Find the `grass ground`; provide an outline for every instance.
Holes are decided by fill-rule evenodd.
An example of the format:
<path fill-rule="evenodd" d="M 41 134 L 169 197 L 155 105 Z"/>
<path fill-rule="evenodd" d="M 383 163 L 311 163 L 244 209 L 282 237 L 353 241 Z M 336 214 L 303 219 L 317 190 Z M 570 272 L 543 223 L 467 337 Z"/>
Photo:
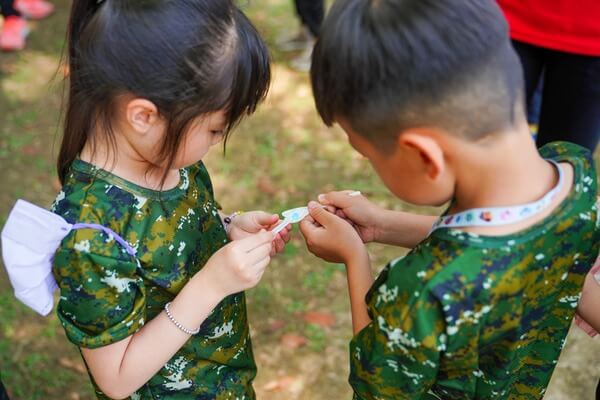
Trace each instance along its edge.
<path fill-rule="evenodd" d="M 411 209 L 391 197 L 377 179 L 366 162 L 351 151 L 340 131 L 324 129 L 315 112 L 306 75 L 288 69 L 289 56 L 274 51 L 274 83 L 266 104 L 237 130 L 231 139 L 226 157 L 216 150 L 206 160 L 215 183 L 217 196 L 226 209 L 260 209 L 275 211 L 302 205 L 319 193 L 336 188 L 359 189 L 379 203 L 390 208 Z M 255 386 L 261 400 L 314 400 L 349 399 L 347 346 L 351 333 L 343 267 L 318 261 L 307 253 L 299 235 L 295 235 L 284 254 L 273 262 L 261 285 L 248 293 L 250 317 L 259 372 Z M 20 197 L 47 207 L 58 190 L 53 167 L 57 137 L 61 92 L 59 65 L 69 5 L 68 0 L 56 0 L 57 13 L 49 20 L 34 24 L 27 50 L 17 54 L 0 54 L 0 184 L 0 227 L 15 200 Z M 56 317 L 40 318 L 13 299 L 5 273 L 0 268 L 0 371 L 13 399 L 24 400 L 93 399 L 93 393 L 77 350 L 68 343 Z M 555 374 L 546 399 L 593 399 L 594 380 L 600 375 L 600 344 L 574 330 Z M 290 0 L 253 0 L 245 8 L 271 46 L 278 35 L 296 27 Z M 372 246 L 374 265 L 383 265 L 386 259 L 404 254 L 404 250 Z M 412 209 L 419 212 L 429 212 L 425 209 Z"/>

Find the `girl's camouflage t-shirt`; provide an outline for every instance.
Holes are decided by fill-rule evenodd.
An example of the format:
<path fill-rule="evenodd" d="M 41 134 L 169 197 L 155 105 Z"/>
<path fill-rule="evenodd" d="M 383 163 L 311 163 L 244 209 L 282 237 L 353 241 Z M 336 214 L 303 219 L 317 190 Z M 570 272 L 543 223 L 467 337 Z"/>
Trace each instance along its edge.
<path fill-rule="evenodd" d="M 541 149 L 541 155 L 556 162 L 570 163 L 574 169 L 574 182 L 569 196 L 543 221 L 516 234 L 494 237 L 471 234 L 455 229 L 438 229 L 402 259 L 392 261 L 382 272 L 367 295 L 367 303 L 372 322 L 354 337 L 350 345 L 350 382 L 355 392 L 355 399 L 399 400 L 436 399 L 541 399 L 555 367 L 574 315 L 585 276 L 597 257 L 600 245 L 598 222 L 596 174 L 590 152 L 573 144 L 555 143 Z"/>
<path fill-rule="evenodd" d="M 60 299 L 57 312 L 69 340 L 79 347 L 94 349 L 117 342 L 135 333 L 164 309 L 164 305 L 173 299 L 185 285 L 205 264 L 211 256 L 228 242 L 214 199 L 210 178 L 202 162 L 181 170 L 180 184 L 173 189 L 159 192 L 140 187 L 80 160 L 75 160 L 66 181 L 53 206 L 53 211 L 72 223 L 99 224 L 110 229 L 126 240 L 137 253 L 133 258 L 109 235 L 94 229 L 73 230 L 63 241 L 54 258 L 53 272 L 60 289 Z M 252 382 L 257 372 L 251 347 L 244 292 L 226 297 L 202 324 L 200 333 L 191 337 L 163 368 L 142 387 L 132 395 L 130 399 L 191 399 L 246 400 L 255 398 Z M 109 398 L 94 384 L 98 399 Z"/>

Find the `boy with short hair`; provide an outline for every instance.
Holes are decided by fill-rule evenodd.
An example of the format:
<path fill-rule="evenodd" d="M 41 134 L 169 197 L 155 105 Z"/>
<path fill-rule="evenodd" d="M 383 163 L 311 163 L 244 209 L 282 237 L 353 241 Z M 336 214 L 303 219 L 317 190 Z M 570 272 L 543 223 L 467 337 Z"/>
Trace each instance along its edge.
<path fill-rule="evenodd" d="M 599 250 L 596 176 L 590 152 L 568 143 L 551 144 L 538 151 L 529 133 L 523 106 L 523 79 L 520 64 L 510 43 L 504 19 L 494 0 L 337 0 L 326 19 L 313 55 L 312 82 L 318 111 L 327 125 L 340 123 L 355 150 L 367 157 L 390 191 L 398 197 L 415 204 L 438 206 L 450 201 L 450 207 L 428 235 L 433 219 L 379 209 L 363 197 L 341 192 L 320 196 L 321 203 L 335 207 L 335 215 L 311 202 L 311 216 L 300 224 L 310 250 L 320 258 L 346 264 L 355 337 L 350 344 L 351 369 L 350 380 L 356 399 L 485 399 L 498 398 L 541 399 L 565 340 L 580 295 L 583 281 Z M 373 284 L 368 253 L 363 242 L 372 241 L 413 246 L 423 238 L 405 258 L 390 262 Z"/>

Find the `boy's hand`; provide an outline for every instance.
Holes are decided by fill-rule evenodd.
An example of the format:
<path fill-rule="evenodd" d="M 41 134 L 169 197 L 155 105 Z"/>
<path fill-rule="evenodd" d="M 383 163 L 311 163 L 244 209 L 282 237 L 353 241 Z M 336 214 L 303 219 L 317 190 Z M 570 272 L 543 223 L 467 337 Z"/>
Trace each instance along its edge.
<path fill-rule="evenodd" d="M 263 230 L 271 230 L 280 220 L 279 216 L 275 214 L 271 214 L 260 211 L 251 211 L 239 215 L 230 223 L 229 236 L 232 241 L 243 239 Z M 291 225 L 282 230 L 274 239 L 271 255 L 272 256 L 283 251 L 285 245 L 290 239 L 290 235 Z"/>
<path fill-rule="evenodd" d="M 315 255 L 329 262 L 343 263 L 347 264 L 350 260 L 364 256 L 366 249 L 360 237 L 354 228 L 346 221 L 328 211 L 315 202 L 310 202 L 308 206 L 309 208 L 310 216 L 306 217 L 300 224 L 300 229 L 306 241 L 309 251 Z"/>
<path fill-rule="evenodd" d="M 320 203 L 328 207 L 329 210 L 338 216 L 350 222 L 355 228 L 364 243 L 374 242 L 377 238 L 379 229 L 376 225 L 377 215 L 384 210 L 377 206 L 362 195 L 354 196 L 350 196 L 351 191 L 338 191 L 320 195 L 318 199 Z"/>

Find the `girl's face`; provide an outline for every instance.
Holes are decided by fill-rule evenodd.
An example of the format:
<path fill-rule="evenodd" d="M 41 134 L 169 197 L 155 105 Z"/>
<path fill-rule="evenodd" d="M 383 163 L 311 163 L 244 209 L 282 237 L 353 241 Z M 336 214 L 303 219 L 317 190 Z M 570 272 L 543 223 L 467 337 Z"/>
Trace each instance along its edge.
<path fill-rule="evenodd" d="M 225 111 L 221 110 L 202 115 L 195 120 L 181 142 L 179 149 L 174 161 L 172 168 L 182 168 L 196 163 L 202 159 L 208 152 L 211 147 L 220 143 L 223 141 L 227 124 Z"/>
<path fill-rule="evenodd" d="M 154 166 L 163 166 L 166 162 L 161 154 L 167 132 L 168 123 L 159 113 L 157 107 L 151 102 L 145 99 L 135 98 L 133 99 L 125 99 L 126 103 L 123 124 L 118 131 L 123 133 L 123 138 L 128 146 L 130 156 L 139 162 L 145 162 Z M 219 110 L 201 115 L 192 122 L 188 130 L 180 141 L 178 150 L 170 169 L 180 169 L 196 163 L 203 158 L 211 147 L 221 142 L 224 138 L 227 125 L 226 110 Z"/>

